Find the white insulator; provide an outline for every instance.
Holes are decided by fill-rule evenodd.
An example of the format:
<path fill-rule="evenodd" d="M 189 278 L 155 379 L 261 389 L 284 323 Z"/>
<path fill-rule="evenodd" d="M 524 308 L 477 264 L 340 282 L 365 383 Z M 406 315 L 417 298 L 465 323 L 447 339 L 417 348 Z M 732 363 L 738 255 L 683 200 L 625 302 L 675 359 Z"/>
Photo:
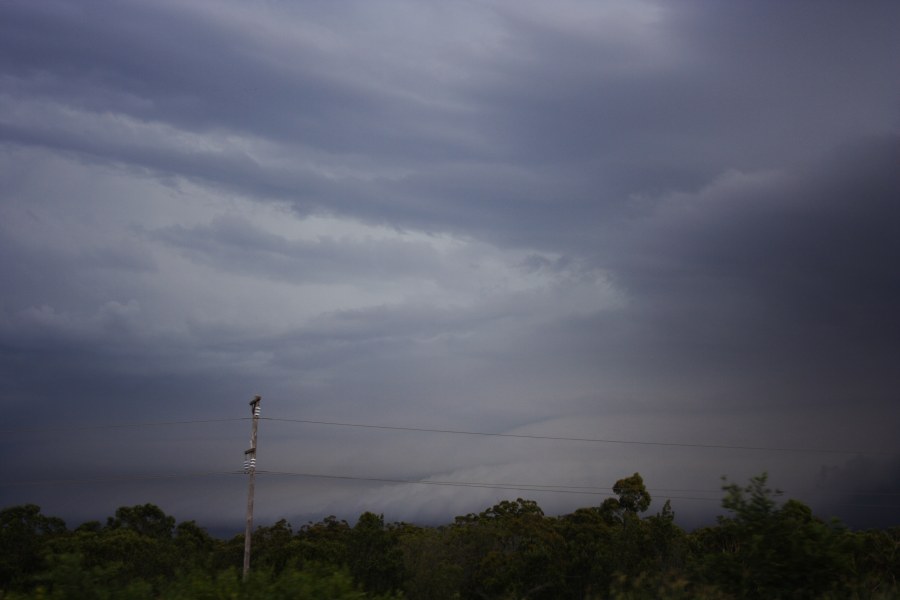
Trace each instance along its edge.
<path fill-rule="evenodd" d="M 251 458 L 250 461 L 250 468 L 255 468 L 256 466 L 256 460 L 255 458 Z"/>
<path fill-rule="evenodd" d="M 254 409 L 254 416 L 259 417 L 261 413 L 261 408 L 258 404 Z"/>

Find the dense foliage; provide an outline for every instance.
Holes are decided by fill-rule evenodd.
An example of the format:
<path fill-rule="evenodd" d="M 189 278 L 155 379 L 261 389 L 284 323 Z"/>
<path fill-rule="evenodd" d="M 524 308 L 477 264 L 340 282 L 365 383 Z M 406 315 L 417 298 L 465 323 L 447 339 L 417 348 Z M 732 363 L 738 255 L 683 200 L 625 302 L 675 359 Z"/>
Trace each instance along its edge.
<path fill-rule="evenodd" d="M 748 486 L 726 485 L 723 505 L 730 513 L 711 526 L 687 533 L 676 524 L 668 501 L 658 515 L 642 516 L 652 501 L 639 473 L 617 481 L 612 490 L 619 497 L 558 517 L 547 517 L 533 500 L 504 501 L 480 513 L 457 517 L 453 523 L 437 528 L 385 523 L 381 516 L 365 512 L 353 526 L 332 516 L 294 531 L 286 520 L 254 531 L 251 579 L 242 583 L 239 571 L 243 554 L 243 535 L 227 540 L 214 539 L 193 521 L 178 523 L 153 504 L 120 508 L 106 523 L 88 522 L 70 531 L 61 519 L 43 515 L 35 505 L 9 507 L 0 512 L 0 598 L 97 599 L 243 599 L 270 598 L 347 599 L 353 598 L 472 599 L 587 599 L 696 598 L 703 599 L 844 598 L 875 599 L 900 598 L 900 528 L 855 532 L 815 517 L 807 506 L 793 499 L 779 505 L 764 475 L 751 479 Z"/>

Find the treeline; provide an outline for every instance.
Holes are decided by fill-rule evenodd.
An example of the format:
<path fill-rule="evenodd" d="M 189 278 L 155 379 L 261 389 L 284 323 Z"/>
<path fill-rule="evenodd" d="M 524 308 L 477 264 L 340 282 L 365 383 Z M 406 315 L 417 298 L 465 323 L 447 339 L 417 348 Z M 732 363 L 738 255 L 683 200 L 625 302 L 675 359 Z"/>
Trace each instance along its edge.
<path fill-rule="evenodd" d="M 818 519 L 804 503 L 792 499 L 779 505 L 764 475 L 751 479 L 748 486 L 725 485 L 723 506 L 730 514 L 718 518 L 716 525 L 687 532 L 677 526 L 668 501 L 657 515 L 643 516 L 652 501 L 639 473 L 615 483 L 615 498 L 559 517 L 547 517 L 533 500 L 504 501 L 480 513 L 457 517 L 452 524 L 426 528 L 404 523 L 386 524 L 381 516 L 364 512 L 354 525 L 332 517 L 294 529 L 284 520 L 254 531 L 251 578 L 242 583 L 243 534 L 228 540 L 215 539 L 193 521 L 178 523 L 153 504 L 121 508 L 103 524 L 90 521 L 70 531 L 60 518 L 43 515 L 37 505 L 11 506 L 0 513 L 0 599 L 33 598 L 64 599 L 297 599 L 403 598 L 418 599 L 640 599 L 644 598 L 711 599 L 775 598 L 872 599 L 900 598 L 900 529 L 851 531 L 837 522 Z"/>

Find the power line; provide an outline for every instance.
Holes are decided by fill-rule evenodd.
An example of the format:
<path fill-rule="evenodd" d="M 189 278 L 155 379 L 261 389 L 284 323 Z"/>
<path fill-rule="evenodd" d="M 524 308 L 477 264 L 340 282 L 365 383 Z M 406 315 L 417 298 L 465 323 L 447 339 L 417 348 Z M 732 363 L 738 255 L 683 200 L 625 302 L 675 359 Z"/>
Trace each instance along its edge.
<path fill-rule="evenodd" d="M 547 491 L 593 495 L 609 494 L 610 486 L 572 485 L 556 483 L 550 484 L 502 482 L 490 482 L 454 481 L 355 476 L 263 470 L 257 470 L 257 474 L 299 476 L 303 477 L 405 484 L 437 485 L 530 491 Z M 191 478 L 228 475 L 245 475 L 244 471 L 209 471 L 203 472 L 176 474 L 158 474 L 131 476 L 109 476 L 78 478 L 33 480 L 4 481 L 2 485 L 47 485 L 138 481 L 145 480 Z M 900 497 L 900 492 L 880 492 L 872 491 L 850 492 L 819 490 L 805 490 L 792 492 L 782 490 L 783 495 L 794 494 L 806 496 L 815 495 Z M 694 493 L 721 494 L 723 489 L 671 488 L 647 488 L 647 491 L 655 494 L 678 493 Z"/>
<path fill-rule="evenodd" d="M 591 438 L 526 434 L 515 434 L 415 427 L 365 424 L 342 422 L 267 417 L 262 419 L 271 421 L 373 429 L 478 436 L 561 441 L 653 446 L 694 448 L 784 452 L 836 454 L 853 455 L 879 455 L 892 456 L 896 453 L 874 451 L 852 450 L 838 450 L 803 448 L 750 446 L 733 445 L 643 441 L 599 438 Z"/>
<path fill-rule="evenodd" d="M 371 477 L 278 471 L 257 471 L 258 474 L 269 475 L 371 482 L 382 483 L 424 485 L 490 489 L 512 491 L 560 493 L 583 495 L 615 497 L 612 493 L 595 491 L 586 491 L 578 488 L 605 489 L 592 486 L 576 486 L 529 484 L 513 484 L 457 481 L 414 480 L 378 477 Z M 677 496 L 663 495 L 668 499 L 708 501 L 720 501 L 720 498 L 688 496 Z M 842 504 L 838 506 L 899 509 L 897 505 Z M 698 492 L 705 493 L 713 493 L 712 490 L 684 489 L 682 490 L 668 490 L 686 493 Z M 654 493 L 667 491 L 659 488 L 647 488 L 648 492 Z M 893 496 L 898 494 L 883 494 Z M 717 490 L 718 494 L 723 491 Z"/>
<path fill-rule="evenodd" d="M 257 470 L 256 474 L 292 476 L 338 480 L 351 480 L 384 483 L 429 485 L 527 491 L 541 491 L 590 495 L 601 495 L 600 490 L 609 489 L 598 486 L 576 486 L 533 484 L 518 484 L 423 480 L 416 480 L 380 477 L 368 477 L 345 475 L 333 475 L 279 471 Z M 136 476 L 113 476 L 78 478 L 6 481 L 3 485 L 11 486 L 56 485 L 95 483 L 110 483 L 167 479 L 181 479 L 228 475 L 244 475 L 243 471 L 212 471 L 208 472 L 177 474 L 160 474 Z M 609 496 L 608 492 L 602 494 Z"/>
<path fill-rule="evenodd" d="M 713 444 L 596 438 L 531 434 L 518 434 L 391 425 L 385 425 L 271 417 L 259 417 L 263 420 L 279 422 L 383 430 L 474 436 L 590 443 L 691 448 L 717 450 L 739 450 L 765 452 L 780 452 L 849 455 L 896 456 L 896 452 L 864 450 L 802 448 L 794 447 L 752 446 L 721 444 Z M 52 427 L 32 427 L 0 429 L 0 433 L 33 433 L 117 429 L 247 421 L 250 417 L 169 421 L 131 422 L 127 423 Z"/>
<path fill-rule="evenodd" d="M 371 477 L 292 472 L 268 471 L 257 471 L 258 474 L 268 475 L 357 481 L 381 483 L 422 485 L 490 489 L 512 491 L 561 493 L 583 495 L 614 497 L 608 492 L 600 492 L 599 490 L 604 488 L 594 488 L 599 491 L 588 491 L 581 489 L 576 489 L 582 487 L 590 488 L 593 486 L 557 486 L 534 484 L 511 484 L 457 481 L 415 480 L 380 477 Z M 680 498 L 684 499 L 709 500 L 718 500 L 714 498 Z"/>
<path fill-rule="evenodd" d="M 519 486 L 500 484 L 493 484 L 466 482 L 436 481 L 430 480 L 415 480 L 380 477 L 371 477 L 340 475 L 335 475 L 265 470 L 267 471 L 257 471 L 258 474 L 269 475 L 340 480 L 362 481 L 380 483 L 427 485 L 440 486 L 494 489 L 520 491 L 542 491 L 590 495 L 598 495 L 598 492 L 556 489 L 549 486 Z"/>
<path fill-rule="evenodd" d="M 87 425 L 48 427 L 29 427 L 0 429 L 0 433 L 40 433 L 49 432 L 82 431 L 146 427 L 155 427 L 176 425 L 195 424 L 228 422 L 245 421 L 250 419 L 248 416 L 243 418 L 228 418 L 195 420 L 163 421 L 135 422 L 112 424 Z"/>
<path fill-rule="evenodd" d="M 4 486 L 25 486 L 58 485 L 94 483 L 112 483 L 138 481 L 172 479 L 184 479 L 228 475 L 243 475 L 242 471 L 212 471 L 206 472 L 175 474 L 158 474 L 131 476 L 107 476 L 80 478 L 29 480 L 7 481 L 2 482 Z"/>
<path fill-rule="evenodd" d="M 573 485 L 432 480 L 346 475 L 335 475 L 302 472 L 258 470 L 256 474 L 271 476 L 283 476 L 405 485 L 423 485 L 445 487 L 453 487 L 539 493 L 548 493 L 612 497 L 616 497 L 608 491 L 610 487 Z M 209 471 L 177 474 L 156 474 L 133 476 L 110 476 L 58 479 L 4 481 L 2 485 L 11 486 L 73 485 L 95 483 L 121 483 L 145 481 L 203 478 L 219 476 L 244 475 L 243 471 Z M 653 495 L 659 495 L 671 500 L 720 501 L 718 497 L 670 495 L 666 492 L 673 492 L 682 494 L 711 493 L 721 494 L 722 490 L 679 488 L 646 488 Z M 823 495 L 885 497 L 898 497 L 900 493 L 890 492 L 829 492 L 816 490 L 795 493 L 799 496 Z M 860 508 L 877 508 L 898 509 L 900 506 L 894 505 L 842 503 L 836 506 Z"/>

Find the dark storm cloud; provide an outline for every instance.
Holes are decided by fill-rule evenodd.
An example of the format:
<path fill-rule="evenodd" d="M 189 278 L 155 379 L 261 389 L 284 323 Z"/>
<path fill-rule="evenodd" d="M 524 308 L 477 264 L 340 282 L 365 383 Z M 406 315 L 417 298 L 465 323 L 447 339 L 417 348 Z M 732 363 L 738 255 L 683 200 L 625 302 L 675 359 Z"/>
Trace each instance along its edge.
<path fill-rule="evenodd" d="M 635 323 L 649 319 L 654 324 L 649 345 L 658 349 L 680 347 L 678 362 L 695 365 L 691 371 L 720 368 L 770 380 L 769 400 L 756 397 L 753 402 L 782 401 L 816 403 L 873 400 L 888 403 L 897 377 L 891 365 L 900 351 L 900 323 L 893 308 L 900 299 L 900 280 L 892 266 L 900 256 L 900 248 L 892 226 L 900 218 L 895 200 L 900 192 L 896 163 L 900 148 L 897 137 L 861 141 L 795 174 L 727 175 L 697 195 L 674 195 L 655 214 L 622 235 L 627 241 L 613 251 L 617 264 L 608 265 L 631 299 Z"/>
<path fill-rule="evenodd" d="M 328 153 L 377 154 L 377 165 L 414 165 L 414 173 L 394 179 L 328 181 L 310 170 L 301 156 L 289 169 L 274 168 L 239 153 L 189 151 L 164 145 L 126 143 L 121 134 L 105 141 L 101 132 L 55 128 L 42 134 L 37 123 L 23 123 L 4 132 L 10 140 L 44 144 L 206 181 L 292 201 L 303 213 L 315 208 L 419 227 L 476 230 L 487 219 L 482 235 L 539 238 L 549 219 L 556 235 L 582 233 L 621 208 L 630 195 L 696 188 L 726 169 L 772 167 L 784 157 L 804 153 L 837 134 L 896 117 L 884 86 L 892 87 L 882 19 L 868 16 L 858 24 L 858 48 L 821 39 L 844 16 L 827 11 L 812 21 L 791 8 L 763 23 L 768 12 L 743 6 L 741 19 L 703 9 L 687 17 L 667 9 L 629 35 L 617 32 L 615 20 L 593 36 L 500 9 L 495 19 L 508 38 L 502 50 L 470 70 L 453 103 L 424 108 L 414 93 L 427 97 L 428 71 L 421 85 L 392 86 L 392 74 L 372 78 L 367 69 L 380 55 L 348 57 L 317 46 L 302 29 L 290 37 L 291 44 L 270 47 L 262 29 L 235 29 L 235 15 L 215 16 L 172 6 L 125 3 L 113 11 L 89 4 L 78 8 L 51 4 L 39 11 L 11 8 L 7 56 L 21 94 L 58 100 L 66 89 L 66 104 L 94 113 L 111 111 L 193 132 L 233 131 L 287 144 L 287 153 L 298 142 Z M 849 62 L 865 64 L 861 72 L 841 66 L 857 84 L 849 93 L 846 79 L 832 76 L 834 66 Z M 435 154 L 451 137 L 452 130 L 472 138 L 449 154 Z M 69 94 L 80 87 L 93 98 L 86 104 Z M 810 62 L 811 47 L 828 52 L 820 61 Z M 750 45 L 764 31 L 769 44 Z M 40 93 L 48 78 L 59 86 Z M 820 84 L 811 95 L 809 78 Z M 250 97 L 234 91 L 251 88 Z M 119 101 L 123 90 L 133 100 Z M 877 91 L 871 85 L 883 75 Z"/>
<path fill-rule="evenodd" d="M 5 7 L 3 69 L 16 78 L 10 89 L 30 96 L 58 101 L 63 95 L 67 105 L 92 112 L 114 111 L 143 120 L 165 122 L 187 131 L 206 132 L 221 128 L 293 143 L 299 141 L 328 151 L 393 153 L 414 151 L 425 156 L 443 151 L 460 152 L 443 137 L 428 136 L 426 128 L 409 126 L 437 117 L 429 107 L 402 97 L 388 86 L 356 73 L 342 73 L 341 65 L 357 68 L 331 56 L 305 38 L 302 26 L 279 33 L 291 36 L 280 46 L 270 46 L 265 27 L 272 22 L 259 22 L 259 15 L 230 8 L 221 12 L 211 5 L 187 6 L 125 2 L 112 7 L 102 2 L 78 3 L 50 2 L 35 8 L 12 3 Z"/>
<path fill-rule="evenodd" d="M 892 520 L 891 512 L 895 509 L 894 501 L 900 488 L 900 462 L 897 458 L 856 456 L 839 465 L 822 467 L 816 485 L 817 489 L 825 493 L 827 501 L 822 502 L 829 512 L 847 521 L 851 526 L 859 528 L 876 528 Z M 860 504 L 864 505 L 866 511 L 854 510 Z"/>
<path fill-rule="evenodd" d="M 896 75 L 898 4 L 568 2 L 422 3 L 47 3 L 0 3 L 0 276 L 1 402 L 30 423 L 83 422 L 88 404 L 110 421 L 232 414 L 243 397 L 262 392 L 271 414 L 488 430 L 732 443 L 898 450 L 892 430 L 900 339 L 898 262 L 900 81 Z M 272 429 L 272 461 L 301 455 L 337 472 L 363 454 L 381 475 L 503 479 L 514 475 L 605 484 L 636 470 L 665 477 L 680 473 L 697 487 L 768 469 L 792 482 L 816 476 L 822 457 L 683 455 L 610 449 L 591 459 L 573 449 L 391 440 L 342 432 L 308 433 L 320 446 Z M 435 519 L 432 496 L 379 488 L 355 501 L 312 485 L 311 512 L 402 505 L 412 514 Z M 149 438 L 104 466 L 99 453 L 69 454 L 68 470 L 163 469 L 174 451 Z M 49 474 L 62 446 L 46 446 L 16 468 Z M 206 466 L 231 451 L 225 438 L 209 440 L 197 459 Z M 457 489 L 439 497 L 442 512 L 475 510 Z M 866 482 L 883 491 L 893 471 L 879 462 Z M 269 516 L 296 509 L 275 493 Z"/>

